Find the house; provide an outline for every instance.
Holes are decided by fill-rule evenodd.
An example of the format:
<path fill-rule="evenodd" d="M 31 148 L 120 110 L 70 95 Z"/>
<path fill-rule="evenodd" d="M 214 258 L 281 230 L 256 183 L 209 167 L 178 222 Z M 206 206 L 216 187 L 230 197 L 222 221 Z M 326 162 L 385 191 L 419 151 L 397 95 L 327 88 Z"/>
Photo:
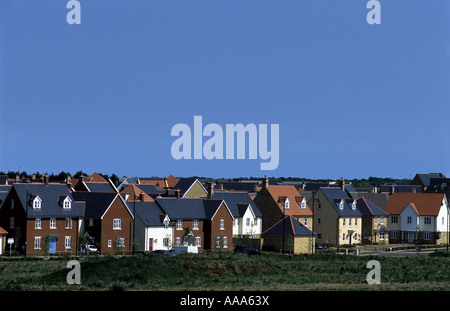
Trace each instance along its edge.
<path fill-rule="evenodd" d="M 214 191 L 213 197 L 216 199 L 224 200 L 232 214 L 234 219 L 233 228 L 233 237 L 241 237 L 246 236 L 252 238 L 257 238 L 261 237 L 262 231 L 262 214 L 247 192 L 233 192 Z"/>
<path fill-rule="evenodd" d="M 439 173 L 417 173 L 410 183 L 410 185 L 417 185 L 421 186 L 422 190 L 422 192 L 425 192 L 430 185 L 432 177 L 433 178 L 446 178 L 445 174 Z"/>
<path fill-rule="evenodd" d="M 165 214 L 158 204 L 153 201 L 140 201 L 131 203 L 129 200 L 130 209 L 135 211 L 135 229 L 136 249 L 142 251 L 165 250 L 170 250 L 173 245 L 173 238 L 174 222 L 172 222 L 167 214 Z M 133 209 L 130 205 L 134 205 Z"/>
<path fill-rule="evenodd" d="M 142 190 L 140 185 L 139 187 L 133 184 L 126 186 L 120 193 L 126 202 L 137 202 L 135 201 L 144 202 L 154 202 L 154 199 Z M 151 185 L 150 185 L 153 189 L 155 187 Z"/>
<path fill-rule="evenodd" d="M 287 215 L 263 233 L 264 243 L 264 247 L 278 251 L 284 252 L 287 251 L 297 254 L 311 254 L 315 252 L 315 236 L 313 232 L 294 217 L 289 215 Z"/>
<path fill-rule="evenodd" d="M 118 190 L 110 179 L 107 181 L 101 176 L 97 173 L 94 173 L 87 177 L 83 177 L 79 178 L 77 182 L 73 187 L 74 191 L 79 191 L 100 192 L 118 192 Z M 70 183 L 73 184 L 69 178 L 66 183 Z"/>
<path fill-rule="evenodd" d="M 269 185 L 267 177 L 260 190 L 257 194 L 253 201 L 261 212 L 263 216 L 262 232 L 263 232 L 272 226 L 287 215 L 296 217 L 301 223 L 310 228 L 313 214 L 306 200 L 297 190 L 295 186 L 291 185 Z"/>
<path fill-rule="evenodd" d="M 320 188 L 308 202 L 308 205 L 312 207 L 314 215 L 314 219 L 313 230 L 316 235 L 316 240 L 321 243 L 330 244 L 338 246 L 343 245 L 361 243 L 362 221 L 362 214 L 357 207 L 357 200 L 349 197 L 343 186 L 338 188 Z"/>
<path fill-rule="evenodd" d="M 6 243 L 6 237 L 8 233 L 7 231 L 0 227 L 0 255 L 4 254 L 5 253 Z"/>
<path fill-rule="evenodd" d="M 72 194 L 75 200 L 85 203 L 85 207 L 84 220 L 82 226 L 84 235 L 88 244 L 94 244 L 99 250 L 100 254 L 114 254 L 120 251 L 128 252 L 132 251 L 133 235 L 133 214 L 126 202 L 120 194 L 115 192 L 74 192 Z"/>
<path fill-rule="evenodd" d="M 216 199 L 204 199 L 203 202 L 205 213 L 204 231 L 205 247 L 206 250 L 224 250 L 231 251 L 233 244 L 233 224 L 234 220 L 232 214 L 224 200 Z"/>
<path fill-rule="evenodd" d="M 390 241 L 394 243 L 420 243 L 435 244 L 448 243 L 449 221 L 448 212 L 449 214 L 449 205 L 445 193 L 395 193 L 390 197 L 385 210 L 389 214 L 388 227 L 390 231 Z"/>
<path fill-rule="evenodd" d="M 163 178 L 161 177 L 128 177 L 120 178 L 121 182 L 119 186 L 117 187 L 120 191 L 127 185 L 133 184 L 138 185 L 152 185 L 157 188 L 164 188 L 168 187 L 173 189 L 178 181 L 178 179 L 171 174 L 168 176 Z"/>
<path fill-rule="evenodd" d="M 363 243 L 372 244 L 376 243 L 385 244 L 389 244 L 389 230 L 387 227 L 389 214 L 388 214 L 383 210 L 367 199 L 363 196 L 356 200 L 356 208 L 361 212 L 362 216 L 362 235 L 361 239 Z"/>
<path fill-rule="evenodd" d="M 201 250 L 205 249 L 204 238 L 205 238 L 204 225 L 206 217 L 202 199 L 187 199 L 165 198 L 157 198 L 156 201 L 165 214 L 167 214 L 170 220 L 174 222 L 173 238 L 172 240 L 174 246 L 184 245 L 186 241 L 188 244 L 197 246 Z"/>
<path fill-rule="evenodd" d="M 168 215 L 169 219 L 174 222 L 173 239 L 173 245 L 176 246 L 188 244 L 197 246 L 201 250 L 215 250 L 219 248 L 226 250 L 231 250 L 233 233 L 233 217 L 224 200 L 192 198 L 157 198 L 156 203 L 160 206 L 164 213 Z"/>
<path fill-rule="evenodd" d="M 14 238 L 14 248 L 21 253 L 28 255 L 37 255 L 47 253 L 54 253 L 65 252 L 76 253 L 78 249 L 79 228 L 84 214 L 84 204 L 74 199 L 66 184 L 53 183 L 49 183 L 48 178 L 42 183 L 15 183 L 12 187 L 5 199 L 0 211 L 0 226 L 8 231 L 7 238 Z"/>
<path fill-rule="evenodd" d="M 201 182 L 196 178 L 181 178 L 174 187 L 174 189 L 179 189 L 182 197 L 185 198 L 199 198 L 206 197 L 208 193 L 208 192 L 203 186 Z"/>

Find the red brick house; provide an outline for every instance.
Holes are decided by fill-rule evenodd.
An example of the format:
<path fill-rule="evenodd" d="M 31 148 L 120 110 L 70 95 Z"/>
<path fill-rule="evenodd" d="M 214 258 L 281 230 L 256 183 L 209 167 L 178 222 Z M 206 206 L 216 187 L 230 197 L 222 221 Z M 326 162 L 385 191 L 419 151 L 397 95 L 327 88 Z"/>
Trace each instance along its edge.
<path fill-rule="evenodd" d="M 12 187 L 5 199 L 0 210 L 0 226 L 7 230 L 7 238 L 13 238 L 14 242 L 13 249 L 21 253 L 28 255 L 39 255 L 47 253 L 58 253 L 65 252 L 76 253 L 78 249 L 79 229 L 79 225 L 84 213 L 84 204 L 75 201 L 66 185 L 57 183 L 48 183 L 48 179 L 45 179 L 44 183 L 15 183 Z"/>
<path fill-rule="evenodd" d="M 203 201 L 205 212 L 205 248 L 211 250 L 232 250 L 233 242 L 233 223 L 234 219 L 224 200 L 212 199 L 204 199 Z"/>
<path fill-rule="evenodd" d="M 101 254 L 114 254 L 120 251 L 127 253 L 132 251 L 133 235 L 133 214 L 120 194 L 107 192 L 73 192 L 73 196 L 75 200 L 85 202 L 85 206 L 84 221 L 82 225 L 88 244 L 94 244 L 98 249 Z"/>

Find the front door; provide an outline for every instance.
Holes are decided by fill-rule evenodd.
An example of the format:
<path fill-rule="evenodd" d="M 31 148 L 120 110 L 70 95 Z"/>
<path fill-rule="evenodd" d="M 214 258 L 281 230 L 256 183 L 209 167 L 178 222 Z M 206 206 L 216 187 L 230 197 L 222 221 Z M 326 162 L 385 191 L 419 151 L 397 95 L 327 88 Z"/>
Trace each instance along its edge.
<path fill-rule="evenodd" d="M 50 253 L 54 253 L 56 250 L 56 240 L 55 238 L 51 238 L 50 240 L 49 251 Z"/>
<path fill-rule="evenodd" d="M 149 238 L 149 251 L 152 251 L 153 249 L 153 238 Z"/>

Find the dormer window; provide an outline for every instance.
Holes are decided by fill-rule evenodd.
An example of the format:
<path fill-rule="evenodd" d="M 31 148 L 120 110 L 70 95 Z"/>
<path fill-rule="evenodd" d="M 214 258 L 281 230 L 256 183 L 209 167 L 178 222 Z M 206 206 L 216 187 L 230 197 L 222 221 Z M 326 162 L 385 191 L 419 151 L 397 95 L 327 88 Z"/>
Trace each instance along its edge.
<path fill-rule="evenodd" d="M 41 207 L 42 199 L 38 196 L 36 195 L 32 201 L 32 205 L 33 209 L 41 209 Z"/>
<path fill-rule="evenodd" d="M 286 198 L 286 200 L 284 204 L 285 210 L 289 210 L 290 206 L 290 202 L 289 198 Z"/>
<path fill-rule="evenodd" d="M 302 200 L 300 205 L 301 207 L 301 209 L 306 209 L 306 200 L 304 197 L 303 200 Z"/>
<path fill-rule="evenodd" d="M 72 201 L 69 196 L 65 195 L 61 195 L 60 198 L 60 204 L 63 208 L 64 209 L 71 209 L 71 205 Z"/>
<path fill-rule="evenodd" d="M 343 210 L 344 206 L 344 201 L 342 198 L 339 204 L 339 209 L 342 210 Z"/>
<path fill-rule="evenodd" d="M 357 209 L 356 208 L 356 203 L 357 205 L 356 200 L 353 200 L 352 207 L 353 210 Z"/>

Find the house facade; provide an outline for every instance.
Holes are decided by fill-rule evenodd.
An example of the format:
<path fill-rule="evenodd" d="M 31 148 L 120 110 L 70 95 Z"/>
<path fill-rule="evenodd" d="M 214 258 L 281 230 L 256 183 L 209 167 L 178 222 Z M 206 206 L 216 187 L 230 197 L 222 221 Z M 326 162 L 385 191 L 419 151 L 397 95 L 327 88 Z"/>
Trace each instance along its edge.
<path fill-rule="evenodd" d="M 82 226 L 84 234 L 87 239 L 87 244 L 94 244 L 99 250 L 101 254 L 115 254 L 119 252 L 131 252 L 133 248 L 133 214 L 123 198 L 119 193 L 99 192 L 74 192 L 73 197 L 78 201 L 85 203 L 85 212 Z"/>
<path fill-rule="evenodd" d="M 15 183 L 8 194 L 0 211 L 0 219 L 1 227 L 8 231 L 7 238 L 14 238 L 14 249 L 20 253 L 28 255 L 39 255 L 49 253 L 60 253 L 64 252 L 77 253 L 81 221 L 84 213 L 84 204 L 80 202 L 76 202 L 65 184 L 58 184 L 48 183 L 47 179 L 44 183 Z"/>
<path fill-rule="evenodd" d="M 442 193 L 397 193 L 391 196 L 386 207 L 386 212 L 389 213 L 388 227 L 390 231 L 390 241 L 394 243 L 412 243 L 437 244 L 448 243 L 449 225 L 449 206 L 446 194 Z"/>
<path fill-rule="evenodd" d="M 351 199 L 343 188 L 320 188 L 308 202 L 309 206 L 313 206 L 314 219 L 313 230 L 316 235 L 316 240 L 321 243 L 339 246 L 356 244 L 361 243 L 362 223 L 362 214 L 357 208 L 357 200 Z"/>
<path fill-rule="evenodd" d="M 261 212 L 263 216 L 262 222 L 262 230 L 263 232 L 288 215 L 289 216 L 293 216 L 299 220 L 302 224 L 311 229 L 313 214 L 306 200 L 293 185 L 269 185 L 268 177 L 265 180 L 253 201 Z"/>

